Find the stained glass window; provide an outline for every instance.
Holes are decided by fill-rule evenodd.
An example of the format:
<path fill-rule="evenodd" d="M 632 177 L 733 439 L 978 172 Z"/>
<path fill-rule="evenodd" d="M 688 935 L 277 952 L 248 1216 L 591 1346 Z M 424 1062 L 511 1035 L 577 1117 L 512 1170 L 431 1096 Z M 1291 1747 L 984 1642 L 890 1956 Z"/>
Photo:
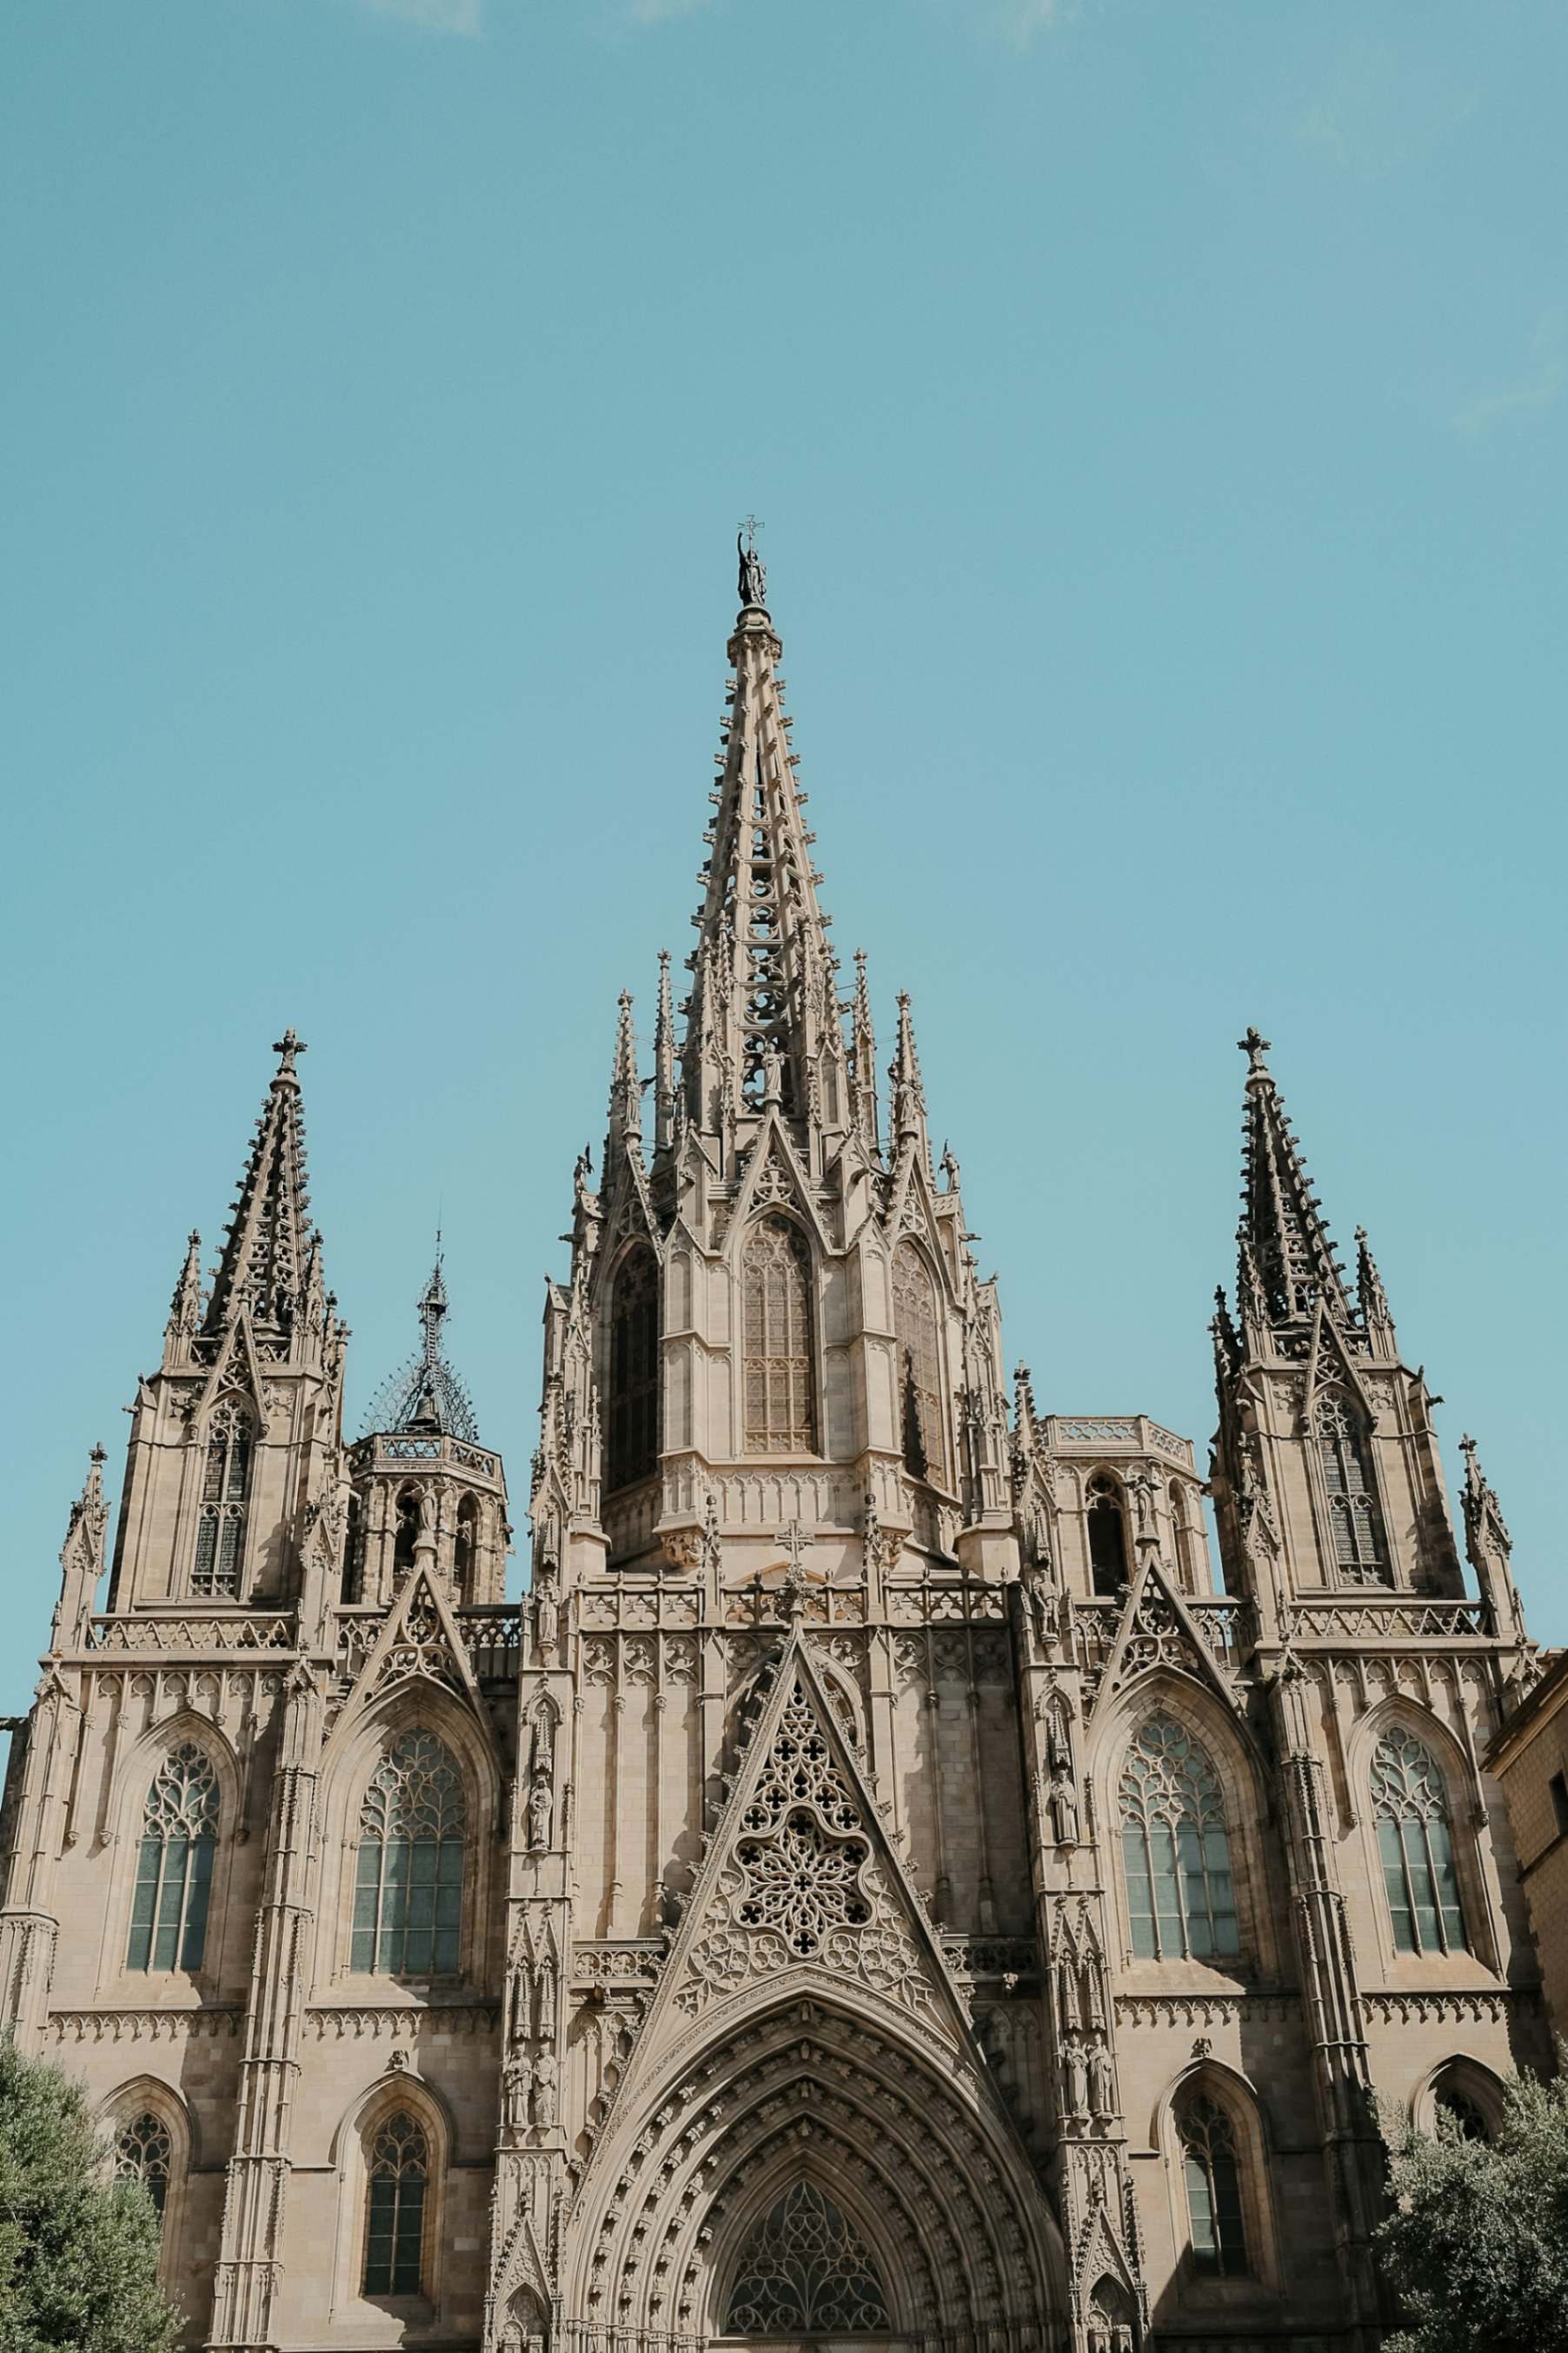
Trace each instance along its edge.
<path fill-rule="evenodd" d="M 1317 1426 L 1321 1459 L 1328 1497 L 1335 1559 L 1342 1574 L 1352 1582 L 1385 1583 L 1389 1580 L 1387 1551 L 1367 1457 L 1367 1435 L 1363 1419 L 1341 1394 L 1325 1397 L 1318 1409 Z"/>
<path fill-rule="evenodd" d="M 606 1487 L 611 1492 L 652 1475 L 658 1462 L 659 1364 L 658 1261 L 651 1249 L 639 1246 L 622 1261 L 614 1280 L 610 1324 L 609 1401 L 606 1440 Z"/>
<path fill-rule="evenodd" d="M 236 1598 L 240 1589 L 252 1447 L 252 1424 L 244 1410 L 231 1401 L 218 1405 L 209 1426 L 192 1585 L 195 1595 L 216 1599 Z"/>
<path fill-rule="evenodd" d="M 744 2249 L 729 2303 L 725 2334 L 770 2337 L 833 2332 L 858 2334 L 889 2328 L 886 2299 L 875 2262 L 860 2236 L 830 2198 L 810 2182 L 797 2181 L 774 2203 L 753 2231 Z"/>
<path fill-rule="evenodd" d="M 768 1214 L 758 1222 L 746 1241 L 742 1261 L 745 1443 L 749 1451 L 766 1452 L 810 1452 L 816 1444 L 812 1356 L 808 1246 L 800 1229 L 788 1218 Z"/>
<path fill-rule="evenodd" d="M 1171 1716 L 1155 1716 L 1144 1725 L 1128 1753 L 1119 1788 L 1122 1852 L 1134 1955 L 1141 1957 L 1216 1959 L 1239 1953 L 1238 1930 L 1221 1790 L 1212 1762 L 1193 1736 Z"/>
<path fill-rule="evenodd" d="M 142 2182 L 161 2220 L 165 2211 L 173 2161 L 173 2139 L 166 2125 L 152 2112 L 142 2112 L 123 2121 L 114 2138 L 114 2158 L 116 2176 Z"/>
<path fill-rule="evenodd" d="M 422 2292 L 424 2218 L 429 2167 L 427 2137 L 414 2117 L 403 2110 L 387 2117 L 374 2134 L 370 2148 L 363 2291 L 366 2295 L 413 2295 Z"/>
<path fill-rule="evenodd" d="M 210 1760 L 197 1746 L 185 1742 L 171 1752 L 160 1764 L 145 1801 L 126 1967 L 137 1970 L 199 1969 L 203 1961 L 219 1800 L 216 1781 Z"/>
<path fill-rule="evenodd" d="M 1447 1798 L 1442 1777 L 1432 1756 L 1408 1731 L 1397 1726 L 1379 1740 L 1371 1768 L 1372 1796 L 1396 1950 L 1412 1954 L 1468 1949 L 1458 1886 Z"/>
<path fill-rule="evenodd" d="M 905 1468 L 943 1488 L 949 1484 L 946 1435 L 947 1409 L 942 1376 L 937 1291 L 930 1269 L 916 1244 L 905 1240 L 896 1249 L 892 1270 L 893 1314 L 900 1368 L 901 1428 Z"/>
<path fill-rule="evenodd" d="M 1097 1596 L 1111 1597 L 1128 1582 L 1127 1536 L 1122 1493 L 1118 1482 L 1109 1473 L 1100 1472 L 1089 1481 L 1087 1515 L 1092 1586 Z"/>
<path fill-rule="evenodd" d="M 352 1960 L 354 1970 L 416 1976 L 452 1974 L 458 1968 L 466 1808 L 461 1775 L 449 1751 L 429 1732 L 415 1729 L 397 1737 L 370 1781 L 361 1810 Z"/>
<path fill-rule="evenodd" d="M 1231 2119 L 1214 2099 L 1199 2095 L 1185 2102 L 1178 2113 L 1177 2125 L 1183 2153 L 1194 2266 L 1202 2274 L 1233 2277 L 1247 2273 L 1248 2263 L 1237 2150 Z"/>

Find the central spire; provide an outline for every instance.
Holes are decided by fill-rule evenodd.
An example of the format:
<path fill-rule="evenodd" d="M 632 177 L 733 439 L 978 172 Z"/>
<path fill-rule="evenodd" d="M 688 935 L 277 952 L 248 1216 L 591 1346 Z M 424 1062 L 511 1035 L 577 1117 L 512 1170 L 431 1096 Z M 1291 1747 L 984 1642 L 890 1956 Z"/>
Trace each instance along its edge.
<path fill-rule="evenodd" d="M 810 855 L 813 838 L 805 826 L 777 668 L 783 649 L 764 602 L 767 582 L 752 536 L 739 543 L 741 610 L 728 649 L 732 672 L 723 725 L 703 888 L 681 1060 L 687 1116 L 695 1126 L 732 1135 L 775 1094 L 786 1118 L 841 1124 L 843 1042 L 839 1026 L 835 965 Z"/>

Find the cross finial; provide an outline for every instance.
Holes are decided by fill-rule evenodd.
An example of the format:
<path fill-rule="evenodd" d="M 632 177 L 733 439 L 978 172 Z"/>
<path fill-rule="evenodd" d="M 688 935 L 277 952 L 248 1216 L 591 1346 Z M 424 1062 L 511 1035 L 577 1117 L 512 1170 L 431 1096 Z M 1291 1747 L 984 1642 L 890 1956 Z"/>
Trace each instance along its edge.
<path fill-rule="evenodd" d="M 286 1029 L 282 1039 L 275 1041 L 272 1050 L 281 1057 L 279 1077 L 292 1077 L 295 1073 L 296 1056 L 309 1050 L 291 1027 Z"/>
<path fill-rule="evenodd" d="M 788 1557 L 784 1581 L 786 1611 L 793 1617 L 799 1615 L 804 1604 L 807 1576 L 805 1555 L 811 1534 L 796 1514 L 779 1533 L 779 1540 L 784 1545 Z"/>
<path fill-rule="evenodd" d="M 1268 1075 L 1262 1058 L 1271 1049 L 1270 1043 L 1255 1026 L 1249 1025 L 1242 1039 L 1237 1041 L 1238 1049 L 1246 1052 L 1249 1059 L 1249 1077 L 1256 1075 Z"/>

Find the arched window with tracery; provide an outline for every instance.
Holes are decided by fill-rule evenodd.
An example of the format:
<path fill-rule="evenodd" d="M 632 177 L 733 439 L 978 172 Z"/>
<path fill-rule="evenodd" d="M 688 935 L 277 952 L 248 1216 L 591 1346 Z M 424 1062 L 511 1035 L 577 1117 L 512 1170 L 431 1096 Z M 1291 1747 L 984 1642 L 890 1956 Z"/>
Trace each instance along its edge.
<path fill-rule="evenodd" d="M 449 1750 L 430 1732 L 414 1729 L 397 1736 L 370 1780 L 361 1810 L 351 1965 L 357 1971 L 420 1977 L 456 1974 L 459 1962 L 466 1804 L 461 1773 Z"/>
<path fill-rule="evenodd" d="M 1379 1740 L 1371 1767 L 1372 1799 L 1395 1947 L 1400 1953 L 1423 1954 L 1468 1949 L 1458 1889 L 1447 1793 L 1440 1770 L 1429 1751 L 1404 1726 L 1394 1726 Z"/>
<path fill-rule="evenodd" d="M 420 1526 L 420 1490 L 411 1484 L 400 1491 L 395 1500 L 393 1563 L 395 1577 L 400 1577 L 414 1567 Z"/>
<path fill-rule="evenodd" d="M 1342 1393 L 1334 1390 L 1320 1400 L 1316 1419 L 1320 1457 L 1327 1493 L 1334 1557 L 1341 1573 L 1352 1583 L 1385 1583 L 1389 1581 L 1388 1554 L 1370 1464 L 1368 1434 L 1363 1418 Z"/>
<path fill-rule="evenodd" d="M 1089 1482 L 1087 1516 L 1092 1588 L 1097 1596 L 1111 1598 L 1128 1582 L 1129 1574 L 1125 1502 L 1120 1483 L 1110 1472 L 1095 1473 Z"/>
<path fill-rule="evenodd" d="M 926 1478 L 941 1487 L 948 1486 L 947 1409 L 942 1378 L 937 1288 L 921 1249 L 906 1239 L 896 1247 L 892 1268 L 893 1320 L 898 1352 L 902 1441 L 905 1467 L 913 1476 Z"/>
<path fill-rule="evenodd" d="M 160 1764 L 145 1799 L 136 1881 L 133 1892 L 127 1968 L 139 1971 L 199 1969 L 203 1963 L 219 1803 L 216 1778 L 208 1757 L 192 1742 L 176 1746 Z"/>
<path fill-rule="evenodd" d="M 174 2160 L 173 2137 L 165 2122 L 149 2110 L 127 2117 L 117 2129 L 114 2140 L 114 2168 L 117 2178 L 138 2180 L 145 2189 L 162 2222 L 166 2208 Z"/>
<path fill-rule="evenodd" d="M 367 2200 L 363 2290 L 365 2296 L 408 2296 L 422 2294 L 425 2282 L 424 2247 L 426 2200 L 430 2168 L 428 2139 L 419 2122 L 405 2109 L 386 2116 L 373 2133 L 367 2154 Z"/>
<path fill-rule="evenodd" d="M 783 2194 L 755 2225 L 743 2249 L 729 2298 L 724 2333 L 731 2336 L 773 2337 L 830 2333 L 855 2335 L 890 2328 L 887 2301 L 876 2263 L 862 2238 L 832 2199 L 814 2184 L 800 2179 Z"/>
<path fill-rule="evenodd" d="M 218 1404 L 209 1423 L 192 1582 L 193 1593 L 205 1598 L 233 1599 L 240 1592 L 253 1442 L 252 1421 L 243 1408 L 230 1399 Z"/>
<path fill-rule="evenodd" d="M 650 1476 L 658 1466 L 659 1386 L 659 1266 L 654 1250 L 644 1243 L 628 1251 L 616 1272 L 611 1298 L 605 1485 L 612 1492 Z"/>
<path fill-rule="evenodd" d="M 816 1451 L 816 1440 L 810 1301 L 810 1257 L 805 1237 L 791 1219 L 773 1213 L 759 1219 L 745 1242 L 742 1261 L 744 1430 L 748 1451 L 785 1453 Z"/>
<path fill-rule="evenodd" d="M 1454 2082 L 1440 2083 L 1434 2095 L 1435 2114 L 1439 2131 L 1458 2138 L 1488 2144 L 1493 2137 L 1490 2120 L 1479 2102 Z"/>
<path fill-rule="evenodd" d="M 1238 1926 L 1221 1787 L 1210 1757 L 1191 1734 L 1171 1716 L 1158 1715 L 1145 1723 L 1126 1755 L 1119 1792 L 1124 1876 L 1135 1957 L 1221 1959 L 1239 1953 Z"/>
<path fill-rule="evenodd" d="M 1246 2274 L 1249 2266 L 1238 2155 L 1232 2120 L 1223 2106 L 1201 2092 L 1180 2103 L 1175 2121 L 1182 2152 L 1189 2221 L 1191 2257 L 1194 2271 L 1204 2277 L 1235 2277 Z"/>

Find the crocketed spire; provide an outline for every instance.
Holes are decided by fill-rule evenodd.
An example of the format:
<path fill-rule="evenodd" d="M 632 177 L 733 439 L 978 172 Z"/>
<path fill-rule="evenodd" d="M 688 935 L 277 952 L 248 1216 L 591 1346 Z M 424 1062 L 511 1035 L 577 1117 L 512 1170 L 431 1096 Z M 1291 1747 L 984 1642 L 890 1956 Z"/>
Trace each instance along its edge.
<path fill-rule="evenodd" d="M 292 1330 L 303 1293 L 309 1228 L 301 1095 L 294 1063 L 305 1047 L 290 1028 L 272 1050 L 281 1058 L 266 1099 L 235 1203 L 202 1327 L 208 1335 L 221 1333 L 246 1305 L 257 1328 L 287 1334 Z"/>
<path fill-rule="evenodd" d="M 1354 1320 L 1343 1278 L 1284 1105 L 1264 1058 L 1269 1042 L 1253 1027 L 1238 1043 L 1248 1057 L 1244 1111 L 1243 1212 L 1238 1230 L 1238 1300 L 1244 1313 L 1261 1311 L 1272 1325 L 1308 1320 L 1320 1296 L 1338 1321 L 1348 1325 Z"/>

